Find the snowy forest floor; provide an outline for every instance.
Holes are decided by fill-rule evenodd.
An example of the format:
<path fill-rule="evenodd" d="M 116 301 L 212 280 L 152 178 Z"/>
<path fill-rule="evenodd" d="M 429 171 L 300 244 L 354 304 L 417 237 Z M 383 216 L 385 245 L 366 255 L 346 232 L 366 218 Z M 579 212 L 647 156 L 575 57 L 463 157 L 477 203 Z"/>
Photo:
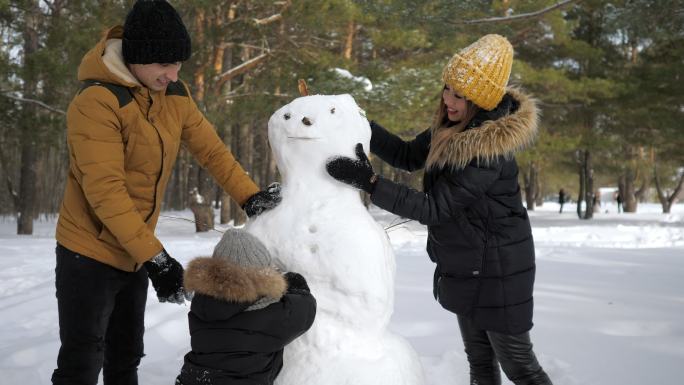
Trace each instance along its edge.
<path fill-rule="evenodd" d="M 675 205 L 671 214 L 661 214 L 659 205 L 642 203 L 638 214 L 616 214 L 609 204 L 591 221 L 579 221 L 572 206 L 566 206 L 566 212 L 559 216 L 557 204 L 548 203 L 530 213 L 537 254 L 537 277 L 535 289 L 535 327 L 531 330 L 537 356 L 556 385 L 600 384 L 605 385 L 670 384 L 681 383 L 681 365 L 684 360 L 684 204 Z M 49 383 L 59 345 L 56 300 L 54 294 L 54 220 L 37 221 L 32 236 L 17 236 L 14 218 L 0 217 L 0 382 L 4 384 L 36 385 Z M 395 309 L 389 328 L 407 339 L 420 354 L 428 385 L 468 384 L 468 368 L 455 316 L 442 309 L 432 298 L 432 265 L 425 252 L 426 229 L 415 221 L 389 228 L 388 233 L 395 250 L 397 261 Z M 172 384 L 189 345 L 186 315 L 189 307 L 158 303 L 150 285 L 146 317 L 145 356 L 139 371 L 142 385 Z M 209 254 L 221 235 L 217 232 L 196 234 L 192 223 L 177 218 L 192 218 L 191 212 L 163 212 L 157 233 L 171 255 L 185 264 L 194 257 Z M 386 227 L 401 220 L 373 208 L 372 214 Z"/>

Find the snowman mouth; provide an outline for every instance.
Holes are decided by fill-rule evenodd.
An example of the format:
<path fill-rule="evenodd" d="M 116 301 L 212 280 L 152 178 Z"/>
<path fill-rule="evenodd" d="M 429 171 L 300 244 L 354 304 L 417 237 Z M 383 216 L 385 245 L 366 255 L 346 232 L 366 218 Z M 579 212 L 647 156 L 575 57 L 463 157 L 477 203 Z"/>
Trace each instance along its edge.
<path fill-rule="evenodd" d="M 317 137 L 298 137 L 288 136 L 288 139 L 305 140 L 320 140 L 323 138 Z"/>

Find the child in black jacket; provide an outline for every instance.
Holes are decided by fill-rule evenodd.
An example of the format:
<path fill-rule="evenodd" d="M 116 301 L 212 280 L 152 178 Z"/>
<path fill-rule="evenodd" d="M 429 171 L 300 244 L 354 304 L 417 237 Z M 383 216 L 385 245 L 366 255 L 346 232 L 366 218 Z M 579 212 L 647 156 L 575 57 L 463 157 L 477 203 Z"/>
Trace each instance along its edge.
<path fill-rule="evenodd" d="M 211 258 L 201 257 L 190 262 L 185 273 L 185 288 L 195 293 L 188 316 L 192 350 L 185 355 L 184 363 L 175 385 L 219 385 L 223 384 L 240 385 L 271 385 L 282 368 L 284 347 L 311 327 L 316 313 L 316 302 L 302 276 L 291 272 L 283 274 L 278 271 L 264 245 L 255 236 L 240 230 L 231 229 L 226 232 L 217 246 Z"/>

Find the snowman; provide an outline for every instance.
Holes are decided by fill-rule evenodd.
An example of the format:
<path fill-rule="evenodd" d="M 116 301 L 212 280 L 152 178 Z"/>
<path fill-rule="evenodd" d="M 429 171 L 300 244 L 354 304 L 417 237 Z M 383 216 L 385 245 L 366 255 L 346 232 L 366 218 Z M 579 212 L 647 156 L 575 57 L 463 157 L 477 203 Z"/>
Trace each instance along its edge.
<path fill-rule="evenodd" d="M 333 156 L 355 157 L 354 147 L 359 142 L 368 150 L 371 131 L 363 112 L 350 95 L 314 95 L 297 98 L 274 113 L 268 123 L 269 139 L 282 179 L 282 201 L 275 209 L 265 212 L 247 225 L 246 230 L 260 238 L 274 257 L 289 271 L 298 272 L 306 278 L 317 303 L 317 312 L 314 324 L 308 332 L 286 347 L 283 370 L 276 381 L 277 385 L 315 384 L 320 385 L 420 385 L 424 383 L 422 369 L 417 354 L 404 339 L 386 330 L 393 308 L 395 265 L 393 252 L 387 236 L 383 229 L 368 213 L 357 190 L 333 179 L 325 170 L 326 161 Z"/>

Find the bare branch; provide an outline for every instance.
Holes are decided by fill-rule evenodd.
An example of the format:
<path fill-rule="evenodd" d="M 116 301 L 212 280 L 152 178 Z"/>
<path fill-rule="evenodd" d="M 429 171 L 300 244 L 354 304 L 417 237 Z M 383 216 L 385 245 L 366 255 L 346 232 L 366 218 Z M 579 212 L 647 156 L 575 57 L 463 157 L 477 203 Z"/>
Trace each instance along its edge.
<path fill-rule="evenodd" d="M 575 2 L 582 1 L 580 0 L 563 0 L 556 4 L 543 9 L 538 11 L 522 14 L 512 16 L 500 17 L 496 17 L 472 20 L 461 20 L 448 23 L 459 25 L 459 24 L 470 25 L 492 23 L 504 23 L 517 21 L 529 19 L 538 17 L 543 15 L 554 10 Z"/>
<path fill-rule="evenodd" d="M 248 48 L 262 51 L 266 51 L 267 49 L 262 46 L 258 46 L 250 44 L 243 43 L 225 42 L 220 45 L 225 48 L 232 47 L 237 47 Z"/>
<path fill-rule="evenodd" d="M 273 23 L 282 19 L 283 18 L 282 14 L 290 7 L 292 3 L 291 0 L 288 0 L 283 3 L 283 7 L 281 9 L 279 13 L 270 16 L 265 18 L 259 19 L 254 18 L 253 20 L 256 25 L 265 25 Z"/>
<path fill-rule="evenodd" d="M 673 204 L 678 200 L 680 195 L 684 189 L 684 171 L 680 176 L 679 181 L 669 200 L 671 204 Z"/>
<path fill-rule="evenodd" d="M 267 25 L 282 19 L 282 14 L 279 13 L 262 19 L 253 19 L 254 23 L 258 25 Z"/>
<path fill-rule="evenodd" d="M 224 83 L 239 75 L 249 71 L 253 69 L 261 63 L 265 61 L 269 56 L 270 52 L 267 52 L 246 61 L 235 67 L 234 67 L 220 75 L 216 79 L 219 87 Z"/>
<path fill-rule="evenodd" d="M 57 113 L 64 115 L 66 114 L 66 112 L 62 110 L 48 105 L 38 100 L 23 98 L 15 96 L 5 93 L 0 93 L 0 95 L 2 95 L 8 98 L 24 103 L 28 103 L 35 104 L 48 110 L 52 112 Z"/>

